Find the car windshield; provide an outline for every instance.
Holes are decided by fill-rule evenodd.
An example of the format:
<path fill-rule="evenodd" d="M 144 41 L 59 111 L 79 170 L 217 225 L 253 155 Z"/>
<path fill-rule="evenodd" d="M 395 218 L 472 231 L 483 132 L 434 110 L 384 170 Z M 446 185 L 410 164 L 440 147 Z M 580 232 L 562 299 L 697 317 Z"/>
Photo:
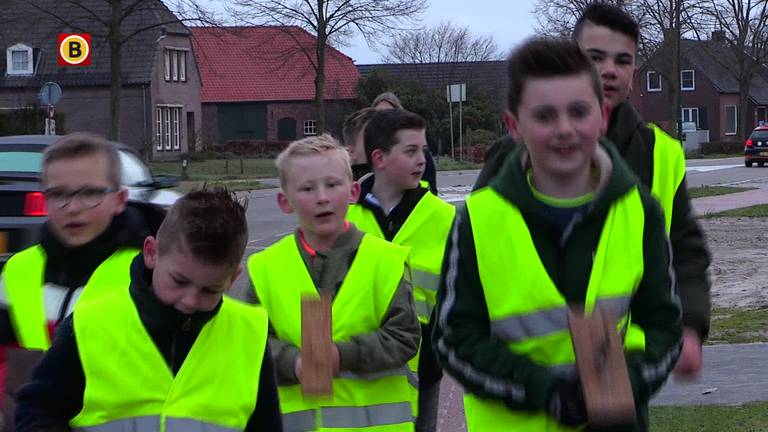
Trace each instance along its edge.
<path fill-rule="evenodd" d="M 152 177 L 147 167 L 143 163 L 143 162 L 134 155 L 126 151 L 120 151 L 120 156 L 122 168 L 122 181 L 125 186 L 145 186 L 152 183 Z"/>
<path fill-rule="evenodd" d="M 42 157 L 42 153 L 34 151 L 4 151 L 0 150 L 0 172 L 11 172 L 34 173 L 38 173 L 41 171 Z"/>
<path fill-rule="evenodd" d="M 768 140 L 768 130 L 762 130 L 758 131 L 753 131 L 750 138 L 753 140 L 762 140 L 760 141 Z"/>

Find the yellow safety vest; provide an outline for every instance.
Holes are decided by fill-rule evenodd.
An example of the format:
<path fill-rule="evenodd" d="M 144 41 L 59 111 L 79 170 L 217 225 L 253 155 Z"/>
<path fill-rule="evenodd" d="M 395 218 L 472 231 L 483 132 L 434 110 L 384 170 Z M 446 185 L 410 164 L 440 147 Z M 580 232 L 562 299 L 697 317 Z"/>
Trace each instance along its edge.
<path fill-rule="evenodd" d="M 576 377 L 575 356 L 568 324 L 566 300 L 550 278 L 538 254 L 527 226 L 518 208 L 491 188 L 484 188 L 468 197 L 467 206 L 477 253 L 477 264 L 490 319 L 492 336 L 506 343 L 511 352 L 526 356 L 535 363 L 549 368 L 553 374 L 563 377 Z M 644 350 L 645 337 L 641 328 L 630 324 L 629 313 L 630 302 L 642 278 L 644 269 L 643 250 L 644 210 L 638 189 L 634 188 L 613 204 L 606 218 L 594 259 L 584 305 L 585 313 L 589 314 L 598 306 L 608 309 L 619 319 L 619 328 L 624 333 L 625 350 Z M 469 432 L 494 431 L 573 431 L 578 429 L 561 426 L 546 413 L 510 409 L 500 401 L 487 400 L 466 393 L 464 400 Z"/>
<path fill-rule="evenodd" d="M 98 432 L 181 432 L 196 431 L 231 432 L 244 430 L 256 406 L 261 366 L 267 341 L 268 319 L 263 308 L 243 304 L 225 296 L 219 312 L 203 327 L 175 377 L 143 325 L 127 288 L 78 306 L 74 313 L 74 331 L 86 381 L 82 411 L 69 422 L 75 431 Z"/>
<path fill-rule="evenodd" d="M 393 243 L 410 248 L 409 263 L 411 267 L 415 306 L 421 323 L 427 324 L 435 304 L 446 243 L 455 214 L 455 208 L 428 191 L 420 200 L 393 239 Z M 381 238 L 385 237 L 372 211 L 359 204 L 354 204 L 349 207 L 347 218 L 363 231 Z"/>
<path fill-rule="evenodd" d="M 0 294 L 4 291 L 9 307 L 10 314 L 18 342 L 23 348 L 44 350 L 48 349 L 51 343 L 46 322 L 57 319 L 64 300 L 62 289 L 43 284 L 47 257 L 44 249 L 38 244 L 13 255 L 3 269 L 3 283 L 0 289 Z M 139 251 L 135 248 L 123 248 L 116 251 L 96 268 L 86 284 L 76 304 L 99 297 L 105 293 L 111 292 L 113 288 L 126 288 L 130 281 L 130 264 Z"/>
<path fill-rule="evenodd" d="M 685 175 L 685 154 L 679 141 L 669 135 L 657 125 L 651 123 L 647 126 L 652 129 L 654 133 L 653 171 L 651 189 L 652 195 L 660 202 L 665 218 L 666 232 L 670 233 L 672 217 L 674 197 Z"/>
<path fill-rule="evenodd" d="M 278 390 L 284 427 L 291 431 L 343 431 L 360 430 L 382 432 L 413 431 L 413 423 L 407 369 L 404 364 L 402 368 L 365 375 L 343 372 L 333 380 L 333 397 L 320 400 L 303 398 L 300 385 L 279 386 Z M 332 338 L 334 342 L 347 342 L 355 335 L 367 334 L 379 329 L 402 277 L 407 255 L 406 249 L 369 235 L 364 235 L 356 256 L 332 304 Z M 294 235 L 289 235 L 265 250 L 249 257 L 248 268 L 258 299 L 266 309 L 277 338 L 301 348 L 301 299 L 320 296 L 302 259 Z"/>

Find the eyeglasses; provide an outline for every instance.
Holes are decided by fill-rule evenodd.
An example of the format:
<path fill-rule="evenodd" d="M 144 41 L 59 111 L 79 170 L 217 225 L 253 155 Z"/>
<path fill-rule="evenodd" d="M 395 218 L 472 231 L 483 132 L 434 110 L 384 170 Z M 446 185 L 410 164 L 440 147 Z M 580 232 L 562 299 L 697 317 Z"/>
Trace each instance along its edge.
<path fill-rule="evenodd" d="M 43 192 L 48 208 L 61 209 L 67 207 L 76 197 L 81 207 L 87 209 L 91 209 L 100 205 L 104 200 L 108 194 L 118 191 L 118 187 L 101 188 L 93 187 L 85 187 L 71 192 L 63 189 L 55 188 L 43 190 Z"/>

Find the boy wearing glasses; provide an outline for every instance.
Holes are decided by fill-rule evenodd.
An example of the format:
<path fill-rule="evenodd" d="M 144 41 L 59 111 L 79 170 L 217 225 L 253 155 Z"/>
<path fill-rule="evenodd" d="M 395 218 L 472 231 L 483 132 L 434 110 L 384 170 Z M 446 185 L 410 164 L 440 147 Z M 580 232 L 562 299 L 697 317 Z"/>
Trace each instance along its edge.
<path fill-rule="evenodd" d="M 75 133 L 61 137 L 44 151 L 42 163 L 42 186 L 48 213 L 48 221 L 43 225 L 39 243 L 14 255 L 4 266 L 0 280 L 0 384 L 1 396 L 6 394 L 5 384 L 6 366 L 5 351 L 7 347 L 19 347 L 30 350 L 48 350 L 55 325 L 73 311 L 75 304 L 94 297 L 114 287 L 124 287 L 128 285 L 130 262 L 139 251 L 146 236 L 154 233 L 159 223 L 158 216 L 133 207 L 126 211 L 127 190 L 121 186 L 121 171 L 118 151 L 115 146 L 99 136 L 83 133 Z M 19 377 L 20 371 L 8 371 L 9 376 Z M 12 396 L 12 389 L 7 389 L 7 395 Z"/>

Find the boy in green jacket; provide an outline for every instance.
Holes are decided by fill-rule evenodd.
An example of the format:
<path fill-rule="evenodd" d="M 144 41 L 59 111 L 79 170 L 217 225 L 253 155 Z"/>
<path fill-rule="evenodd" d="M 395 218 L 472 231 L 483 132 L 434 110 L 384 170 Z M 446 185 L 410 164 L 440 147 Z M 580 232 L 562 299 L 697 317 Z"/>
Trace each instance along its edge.
<path fill-rule="evenodd" d="M 685 159 L 680 143 L 655 126 L 646 124 L 628 100 L 636 70 L 639 35 L 639 27 L 636 21 L 619 7 L 606 3 L 593 3 L 586 8 L 574 28 L 573 38 L 592 60 L 599 73 L 605 101 L 610 110 L 607 130 L 605 134 L 634 173 L 661 203 L 672 248 L 674 274 L 682 302 L 684 334 L 684 347 L 675 370 L 675 376 L 685 379 L 695 379 L 700 375 L 702 368 L 702 343 L 709 331 L 710 315 L 710 283 L 707 271 L 711 260 L 704 234 L 692 211 L 685 178 Z M 498 174 L 505 160 L 515 147 L 514 139 L 506 137 L 494 144 L 487 152 L 485 164 L 475 184 L 475 190 L 483 187 Z"/>
<path fill-rule="evenodd" d="M 637 422 L 614 430 L 648 431 L 647 403 L 651 396 L 661 387 L 681 351 L 680 309 L 670 268 L 670 257 L 664 222 L 658 203 L 642 187 L 610 143 L 599 141 L 606 124 L 599 78 L 586 55 L 573 42 L 533 39 L 516 50 L 508 60 L 509 92 L 505 123 L 514 140 L 524 144 L 515 149 L 489 186 L 473 193 L 457 216 L 447 247 L 437 307 L 433 346 L 443 368 L 464 386 L 468 431 L 555 431 L 590 430 L 567 322 L 567 307 L 580 303 L 588 312 L 602 306 L 619 318 L 619 329 L 625 341 L 626 360 L 637 409 Z"/>

